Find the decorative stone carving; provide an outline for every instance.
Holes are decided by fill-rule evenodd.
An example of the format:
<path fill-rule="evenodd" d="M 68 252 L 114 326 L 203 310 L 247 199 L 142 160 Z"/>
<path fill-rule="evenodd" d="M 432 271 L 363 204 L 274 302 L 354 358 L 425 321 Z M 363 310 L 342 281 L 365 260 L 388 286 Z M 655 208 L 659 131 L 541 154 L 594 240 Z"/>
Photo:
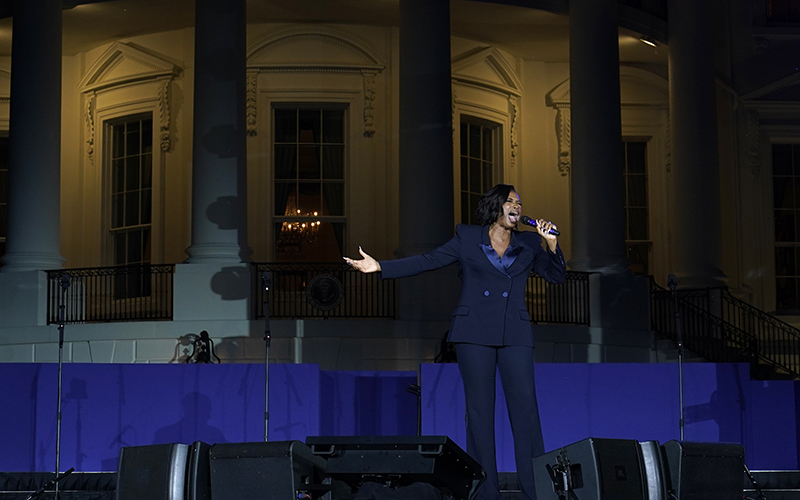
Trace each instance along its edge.
<path fill-rule="evenodd" d="M 373 137 L 376 131 L 374 123 L 374 110 L 376 94 L 375 72 L 363 71 L 364 91 L 364 129 L 363 136 L 369 138 Z"/>
<path fill-rule="evenodd" d="M 246 128 L 248 136 L 253 137 L 257 135 L 257 93 L 258 89 L 257 82 L 257 72 L 248 71 L 246 83 Z"/>
<path fill-rule="evenodd" d="M 86 135 L 87 153 L 90 163 L 94 164 L 94 148 L 95 136 L 94 113 L 96 97 L 96 94 L 93 92 L 86 95 L 85 112 Z"/>
<path fill-rule="evenodd" d="M 165 80 L 160 87 L 158 94 L 158 104 L 160 123 L 160 139 L 161 151 L 168 152 L 171 146 L 170 128 L 171 116 L 170 109 L 171 105 L 170 100 L 170 86 L 171 80 Z"/>
<path fill-rule="evenodd" d="M 516 161 L 518 154 L 518 146 L 519 146 L 517 138 L 518 133 L 517 129 L 519 108 L 517 98 L 513 96 L 509 96 L 510 118 L 510 167 L 513 168 L 516 166 Z"/>
<path fill-rule="evenodd" d="M 571 114 L 569 106 L 557 106 L 556 125 L 557 138 L 559 153 L 558 169 L 561 175 L 565 176 L 570 172 L 571 164 Z"/>

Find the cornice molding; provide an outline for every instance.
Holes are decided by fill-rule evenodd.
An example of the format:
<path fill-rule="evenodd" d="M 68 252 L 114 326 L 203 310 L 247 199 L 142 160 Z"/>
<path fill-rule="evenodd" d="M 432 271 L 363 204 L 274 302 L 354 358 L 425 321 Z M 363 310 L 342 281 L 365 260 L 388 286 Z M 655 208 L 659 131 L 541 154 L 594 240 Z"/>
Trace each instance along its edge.
<path fill-rule="evenodd" d="M 81 92 L 98 92 L 111 87 L 116 87 L 126 84 L 163 78 L 172 79 L 181 72 L 181 68 L 163 58 L 152 55 L 133 45 L 121 42 L 114 42 L 94 63 L 84 76 L 78 85 Z M 108 74 L 124 60 L 134 61 L 148 69 L 118 77 L 108 79 Z"/>
<path fill-rule="evenodd" d="M 482 87 L 489 88 L 510 96 L 521 97 L 524 92 L 523 85 L 513 68 L 495 47 L 487 47 L 477 50 L 469 51 L 454 58 L 451 63 L 451 69 L 452 79 L 457 82 L 468 82 Z M 501 83 L 465 74 L 462 72 L 468 68 L 478 66 L 482 64 L 487 65 L 497 74 L 501 81 Z"/>

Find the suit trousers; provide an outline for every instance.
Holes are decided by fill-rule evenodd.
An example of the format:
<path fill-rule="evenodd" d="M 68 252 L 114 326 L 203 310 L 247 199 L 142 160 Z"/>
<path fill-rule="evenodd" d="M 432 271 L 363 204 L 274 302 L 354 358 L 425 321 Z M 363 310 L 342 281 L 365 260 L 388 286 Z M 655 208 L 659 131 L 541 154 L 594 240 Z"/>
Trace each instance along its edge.
<path fill-rule="evenodd" d="M 532 466 L 532 458 L 544 454 L 544 445 L 535 390 L 533 346 L 505 346 L 501 347 L 459 343 L 456 347 L 458 365 L 464 385 L 467 419 L 467 451 L 485 470 L 487 477 L 476 497 L 480 500 L 500 500 L 495 443 L 495 410 L 496 374 L 499 370 L 512 430 L 518 479 L 524 498 L 528 500 L 536 500 Z"/>

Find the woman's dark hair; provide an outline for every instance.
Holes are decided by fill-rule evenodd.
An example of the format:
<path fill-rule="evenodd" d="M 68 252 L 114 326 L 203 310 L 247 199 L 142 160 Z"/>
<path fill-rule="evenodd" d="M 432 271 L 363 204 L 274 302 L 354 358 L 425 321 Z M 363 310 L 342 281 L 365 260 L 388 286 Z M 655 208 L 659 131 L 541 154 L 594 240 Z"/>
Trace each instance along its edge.
<path fill-rule="evenodd" d="M 477 220 L 482 225 L 488 225 L 496 221 L 503 213 L 502 205 L 506 202 L 511 191 L 516 191 L 513 185 L 499 184 L 493 187 L 485 193 L 484 193 L 479 201 L 476 211 Z"/>

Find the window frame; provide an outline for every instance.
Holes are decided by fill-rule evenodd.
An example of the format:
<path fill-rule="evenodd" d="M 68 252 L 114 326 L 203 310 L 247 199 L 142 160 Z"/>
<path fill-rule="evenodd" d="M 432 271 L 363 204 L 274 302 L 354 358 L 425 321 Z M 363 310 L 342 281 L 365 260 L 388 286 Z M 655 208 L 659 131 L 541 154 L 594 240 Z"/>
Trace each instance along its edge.
<path fill-rule="evenodd" d="M 269 139 L 268 144 L 270 173 L 268 190 L 270 199 L 274 201 L 277 180 L 276 175 L 275 155 L 276 141 L 276 110 L 284 109 L 307 110 L 335 110 L 343 112 L 342 121 L 343 158 L 341 183 L 342 187 L 342 205 L 343 211 L 341 215 L 293 216 L 275 214 L 275 203 L 270 204 L 268 227 L 271 233 L 269 251 L 273 261 L 278 261 L 278 238 L 277 233 L 279 225 L 287 223 L 318 223 L 341 224 L 341 242 L 342 254 L 346 253 L 348 237 L 348 178 L 351 135 L 350 126 L 350 119 L 352 108 L 350 103 L 337 100 L 332 101 L 316 99 L 302 100 L 297 100 L 273 101 L 269 103 Z M 322 175 L 325 167 L 321 165 L 320 177 L 318 181 L 320 188 L 320 197 L 324 196 L 322 189 L 325 181 Z M 300 183 L 299 170 L 296 174 L 298 188 Z M 302 143 L 295 137 L 295 143 L 299 148 Z M 320 146 L 325 144 L 321 137 Z"/>

